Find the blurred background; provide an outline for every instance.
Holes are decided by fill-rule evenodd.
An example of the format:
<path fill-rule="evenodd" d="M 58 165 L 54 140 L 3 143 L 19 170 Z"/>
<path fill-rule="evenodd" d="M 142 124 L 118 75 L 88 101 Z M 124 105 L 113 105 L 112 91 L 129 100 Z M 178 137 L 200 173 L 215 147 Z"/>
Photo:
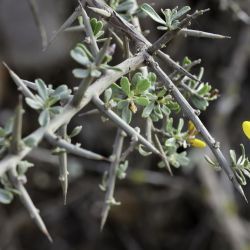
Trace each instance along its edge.
<path fill-rule="evenodd" d="M 135 153 L 130 158 L 130 171 L 127 180 L 117 182 L 115 198 L 123 204 L 112 209 L 104 230 L 100 232 L 100 213 L 104 195 L 97 186 L 101 181 L 101 173 L 109 167 L 107 163 L 90 161 L 70 156 L 69 161 L 70 182 L 68 196 L 68 204 L 64 207 L 58 175 L 58 159 L 49 152 L 52 147 L 43 141 L 27 158 L 36 164 L 28 173 L 27 189 L 40 212 L 54 240 L 53 245 L 41 234 L 18 199 L 16 198 L 12 205 L 0 205 L 0 250 L 75 250 L 90 249 L 152 250 L 156 249 L 177 250 L 202 250 L 250 249 L 250 208 L 241 197 L 236 196 L 225 176 L 216 174 L 203 159 L 204 154 L 211 154 L 205 150 L 195 149 L 189 152 L 192 162 L 189 167 L 174 170 L 175 176 L 171 179 L 164 170 L 159 170 L 156 163 L 158 159 L 151 157 L 144 158 Z M 241 142 L 245 144 L 247 153 L 250 157 L 250 143 L 243 134 L 241 128 L 242 121 L 250 119 L 250 62 L 250 23 L 248 15 L 250 11 L 250 1 L 213 0 L 167 1 L 163 0 L 147 1 L 140 0 L 139 3 L 148 2 L 157 10 L 179 6 L 189 5 L 194 9 L 211 8 L 210 12 L 196 20 L 192 24 L 191 28 L 231 36 L 231 39 L 217 40 L 179 37 L 165 49 L 175 60 L 181 61 L 185 55 L 194 60 L 200 58 L 205 69 L 205 80 L 211 83 L 213 87 L 220 90 L 221 97 L 210 105 L 208 110 L 200 116 L 211 132 L 221 143 L 223 151 L 227 153 L 230 148 L 239 152 L 239 146 Z M 73 61 L 69 55 L 69 51 L 82 37 L 81 33 L 65 32 L 59 36 L 47 51 L 42 51 L 41 38 L 27 1 L 13 0 L 0 0 L 0 60 L 6 62 L 22 79 L 33 80 L 40 77 L 46 82 L 54 85 L 67 84 L 72 88 L 79 82 L 72 76 Z M 111 154 L 116 131 L 115 127 L 109 122 L 103 123 L 99 116 L 74 117 L 69 129 L 79 125 L 83 125 L 83 130 L 74 142 L 81 142 L 83 147 L 107 156 Z M 39 15 L 49 38 L 53 34 L 73 11 L 78 2 L 62 0 L 58 1 L 37 0 L 39 7 Z M 0 126 L 12 115 L 18 99 L 18 93 L 5 68 L 0 64 Z M 24 118 L 24 136 L 35 130 L 38 126 L 36 113 L 27 108 Z M 154 42 L 163 32 L 157 30 L 150 18 L 145 18 L 142 22 L 142 28 L 152 30 L 148 38 Z M 250 200 L 250 190 L 249 185 L 244 188 L 246 195 Z M 90 104 L 84 111 L 92 110 Z"/>

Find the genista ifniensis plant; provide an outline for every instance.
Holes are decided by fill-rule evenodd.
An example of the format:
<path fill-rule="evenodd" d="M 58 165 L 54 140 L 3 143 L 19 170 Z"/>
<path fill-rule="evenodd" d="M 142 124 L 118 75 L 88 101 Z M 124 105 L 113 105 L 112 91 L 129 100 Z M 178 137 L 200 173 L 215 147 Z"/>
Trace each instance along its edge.
<path fill-rule="evenodd" d="M 192 12 L 189 6 L 162 10 L 159 15 L 149 4 L 138 5 L 136 0 L 109 0 L 105 2 L 98 0 L 86 0 L 83 7 L 81 2 L 72 14 L 59 29 L 48 43 L 46 49 L 60 33 L 66 30 L 82 32 L 84 40 L 76 45 L 68 54 L 79 65 L 71 71 L 79 81 L 78 87 L 72 91 L 67 85 L 61 85 L 56 88 L 40 79 L 31 82 L 22 79 L 17 75 L 5 64 L 12 78 L 21 94 L 14 116 L 4 127 L 0 128 L 0 179 L 1 183 L 0 194 L 0 203 L 9 204 L 15 196 L 19 198 L 43 233 L 51 240 L 50 236 L 40 215 L 25 187 L 27 179 L 26 174 L 30 167 L 35 167 L 33 163 L 24 159 L 29 152 L 45 139 L 54 146 L 53 153 L 58 156 L 59 179 L 62 187 L 65 205 L 67 195 L 69 170 L 67 163 L 67 154 L 72 154 L 89 159 L 110 162 L 110 168 L 100 179 L 100 187 L 105 195 L 102 211 L 101 229 L 103 228 L 111 207 L 121 203 L 115 199 L 115 188 L 117 180 L 126 178 L 126 172 L 132 163 L 128 161 L 128 156 L 132 153 L 139 153 L 143 157 L 149 157 L 153 154 L 158 156 L 158 166 L 167 170 L 169 174 L 173 175 L 173 169 L 187 166 L 190 161 L 186 150 L 191 147 L 201 150 L 205 147 L 209 147 L 213 155 L 212 159 L 204 155 L 209 165 L 224 171 L 237 191 L 245 198 L 241 185 L 246 185 L 246 180 L 250 175 L 250 165 L 243 146 L 241 155 L 237 156 L 234 150 L 230 150 L 230 160 L 226 159 L 220 148 L 220 143 L 213 138 L 200 119 L 199 114 L 205 111 L 211 102 L 218 98 L 218 90 L 203 80 L 204 68 L 200 66 L 201 60 L 191 60 L 186 56 L 180 64 L 160 49 L 168 46 L 176 36 L 190 36 L 217 39 L 228 38 L 225 36 L 189 29 L 191 22 L 209 10 L 196 10 Z M 110 122 L 117 126 L 117 131 L 113 146 L 113 152 L 108 158 L 83 148 L 78 144 L 73 144 L 70 140 L 82 130 L 81 126 L 77 126 L 73 131 L 68 131 L 67 127 L 73 117 L 83 110 L 90 102 L 94 104 L 104 122 Z M 32 133 L 24 138 L 22 135 L 23 101 L 27 102 L 28 108 L 35 109 L 40 127 Z M 162 36 L 152 44 L 148 41 L 140 27 L 139 19 L 146 18 L 157 23 L 158 29 L 162 31 Z M 131 125 L 135 117 L 141 117 L 146 125 L 135 128 Z M 245 122 L 242 127 L 249 139 L 249 122 Z M 170 73 L 166 73 L 157 61 L 163 61 Z M 113 67 L 112 57 L 121 60 L 119 64 Z M 124 137 L 131 138 L 128 146 L 124 145 Z M 123 55 L 117 54 L 117 46 L 123 51 Z M 194 67 L 199 68 L 197 75 L 192 72 Z M 78 25 L 72 27 L 73 21 L 77 21 Z"/>

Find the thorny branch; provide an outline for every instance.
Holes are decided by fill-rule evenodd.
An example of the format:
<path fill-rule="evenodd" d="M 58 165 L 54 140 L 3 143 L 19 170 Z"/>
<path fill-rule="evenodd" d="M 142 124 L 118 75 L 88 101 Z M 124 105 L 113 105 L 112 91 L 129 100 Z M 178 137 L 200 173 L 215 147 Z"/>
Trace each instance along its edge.
<path fill-rule="evenodd" d="M 78 156 L 94 160 L 100 160 L 111 161 L 109 172 L 107 190 L 102 215 L 101 229 L 104 225 L 111 205 L 116 203 L 113 196 L 114 192 L 117 171 L 120 161 L 125 159 L 128 154 L 136 147 L 137 140 L 145 146 L 150 151 L 161 157 L 171 175 L 172 173 L 169 162 L 162 147 L 158 136 L 154 134 L 155 143 L 157 147 L 153 144 L 151 132 L 155 132 L 150 119 L 147 120 L 147 139 L 142 136 L 138 131 L 128 124 L 110 109 L 105 106 L 99 96 L 113 83 L 123 76 L 145 65 L 153 70 L 160 80 L 160 81 L 173 96 L 180 106 L 184 114 L 192 121 L 196 128 L 201 134 L 213 153 L 222 168 L 240 194 L 246 199 L 242 188 L 238 182 L 234 173 L 225 157 L 220 149 L 220 144 L 210 134 L 199 118 L 196 110 L 192 108 L 168 75 L 163 71 L 154 58 L 161 59 L 176 71 L 185 76 L 198 82 L 200 81 L 197 77 L 192 75 L 188 70 L 177 63 L 166 54 L 161 51 L 173 38 L 179 35 L 215 38 L 217 39 L 226 38 L 225 36 L 187 29 L 191 21 L 206 12 L 207 10 L 196 11 L 191 15 L 187 15 L 180 23 L 177 29 L 168 31 L 154 43 L 152 44 L 143 36 L 142 32 L 138 32 L 140 25 L 137 19 L 133 18 L 133 23 L 136 27 L 129 23 L 111 8 L 99 0 L 86 0 L 91 10 L 102 16 L 106 20 L 110 27 L 111 32 L 125 49 L 127 59 L 115 67 L 120 71 L 106 69 L 102 76 L 95 80 L 95 77 L 90 76 L 83 80 L 80 84 L 75 95 L 70 96 L 61 113 L 53 118 L 45 127 L 41 127 L 36 130 L 25 138 L 33 141 L 33 146 L 29 146 L 21 143 L 22 111 L 21 101 L 17 110 L 15 119 L 11 149 L 9 153 L 0 162 L 0 177 L 7 171 L 13 184 L 20 193 L 20 196 L 24 204 L 42 231 L 51 239 L 43 222 L 32 201 L 22 183 L 16 173 L 16 168 L 19 162 L 25 157 L 45 138 L 52 144 L 67 150 L 59 156 L 61 168 L 60 176 L 64 193 L 64 200 L 66 201 L 67 188 L 68 184 L 67 175 L 67 153 L 72 153 Z M 108 159 L 102 156 L 74 145 L 67 141 L 66 127 L 73 117 L 87 105 L 91 101 L 96 105 L 97 109 L 103 113 L 118 127 L 116 140 L 114 144 L 112 157 Z M 78 16 L 82 15 L 84 24 L 82 28 L 86 32 L 94 59 L 95 66 L 99 66 L 105 56 L 110 44 L 110 37 L 106 40 L 103 46 L 100 50 L 92 30 L 88 15 L 79 1 L 79 5 L 73 13 L 51 39 L 47 47 L 48 47 L 57 35 L 71 25 Z M 29 88 L 36 90 L 36 85 L 31 82 L 22 80 L 6 65 L 5 65 L 18 88 L 24 96 L 33 99 L 36 98 Z M 124 131 L 132 138 L 131 146 L 126 150 L 122 156 L 122 149 L 125 134 Z M 135 55 L 130 51 L 129 40 L 135 43 L 137 51 Z M 124 42 L 116 35 L 116 31 L 122 31 L 124 34 Z M 60 128 L 64 131 L 60 137 L 56 134 Z M 145 68 L 141 71 L 148 72 Z"/>

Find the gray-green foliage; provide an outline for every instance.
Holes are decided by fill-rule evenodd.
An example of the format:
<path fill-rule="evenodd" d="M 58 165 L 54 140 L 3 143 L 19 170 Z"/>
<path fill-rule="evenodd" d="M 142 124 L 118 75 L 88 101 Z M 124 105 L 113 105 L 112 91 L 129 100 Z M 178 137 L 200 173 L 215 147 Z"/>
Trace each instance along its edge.
<path fill-rule="evenodd" d="M 37 89 L 37 94 L 33 97 L 35 98 L 27 97 L 25 99 L 27 104 L 33 109 L 40 111 L 39 118 L 39 124 L 42 126 L 46 126 L 54 116 L 60 114 L 62 110 L 62 107 L 59 102 L 64 102 L 62 101 L 68 100 L 71 90 L 68 89 L 67 85 L 61 85 L 54 90 L 53 90 L 51 86 L 47 86 L 43 80 L 39 79 L 38 78 L 35 82 Z M 60 105 L 56 105 L 54 104 L 59 104 Z"/>
<path fill-rule="evenodd" d="M 178 28 L 180 22 L 178 19 L 182 17 L 184 15 L 191 9 L 189 6 L 185 6 L 178 10 L 178 7 L 175 8 L 171 10 L 171 9 L 160 10 L 164 16 L 164 20 L 161 16 L 160 17 L 157 13 L 149 4 L 144 3 L 141 7 L 142 10 L 155 21 L 161 25 L 157 27 L 157 29 L 162 30 L 174 30 Z"/>
<path fill-rule="evenodd" d="M 172 92 L 157 78 L 155 73 L 137 70 L 131 71 L 126 75 L 120 74 L 121 78 L 105 89 L 98 90 L 96 95 L 104 91 L 102 98 L 105 104 L 104 108 L 112 111 L 123 125 L 123 128 L 137 121 L 136 117 L 142 119 L 142 124 L 148 124 L 150 134 L 144 132 L 144 126 L 142 126 L 142 138 L 148 142 L 138 140 L 140 133 L 131 126 L 128 127 L 133 131 L 128 151 L 138 151 L 144 158 L 155 152 L 159 157 L 158 167 L 169 167 L 168 164 L 175 167 L 186 166 L 189 162 L 187 148 L 194 144 L 190 143 L 199 133 L 194 126 L 191 130 L 188 126 L 188 121 L 181 111 L 181 103 L 176 101 Z M 124 70 L 113 66 L 112 58 L 115 53 L 115 42 L 111 38 L 108 29 L 110 25 L 105 25 L 104 21 L 98 18 L 91 18 L 85 26 L 84 18 L 79 17 L 79 28 L 89 29 L 93 37 L 88 37 L 82 42 L 77 44 L 70 52 L 70 56 L 79 66 L 73 69 L 73 76 L 80 82 L 76 92 L 71 95 L 71 90 L 65 85 L 61 85 L 54 89 L 52 85 L 48 85 L 41 79 L 36 79 L 32 90 L 27 91 L 25 100 L 29 107 L 37 111 L 39 115 L 38 122 L 45 132 L 52 119 L 60 117 L 65 106 L 77 112 L 82 108 L 79 104 L 86 97 L 84 91 L 97 79 L 114 71 L 121 73 Z M 184 74 L 185 71 L 191 72 L 195 64 L 186 56 L 180 66 L 186 70 L 175 70 L 169 76 L 178 89 L 194 108 L 203 111 L 207 109 L 210 102 L 218 98 L 218 91 L 213 89 L 210 84 L 202 80 L 205 70 L 201 67 L 196 80 L 190 79 L 190 75 Z M 135 0 L 105 0 L 112 8 L 113 17 L 120 14 L 126 20 L 131 21 L 135 14 L 144 12 L 160 25 L 156 28 L 169 32 L 178 29 L 180 24 L 190 9 L 189 5 L 179 8 L 161 10 L 161 16 L 148 4 L 143 4 L 139 9 Z M 110 185 L 110 180 L 115 178 L 122 179 L 127 178 L 127 171 L 131 164 L 127 157 L 129 153 L 123 158 L 122 151 L 120 159 L 115 159 L 115 155 L 109 158 L 101 157 L 102 160 L 110 161 L 113 165 L 117 162 L 113 173 L 104 172 L 100 187 L 102 191 L 110 190 L 110 186 L 114 187 L 114 182 Z M 70 122 L 63 118 L 63 123 L 54 131 L 56 139 L 62 139 L 66 144 L 65 148 L 58 144 L 54 145 L 52 153 L 61 156 L 66 156 L 67 147 L 77 146 L 73 149 L 79 149 L 80 145 L 72 145 L 70 140 L 81 132 L 83 126 L 77 126 L 68 134 L 66 125 Z M 246 177 L 250 177 L 250 163 L 245 153 L 243 144 L 241 156 L 237 159 L 235 151 L 231 150 L 230 154 L 232 167 L 241 184 L 246 185 Z M 3 127 L 0 127 L 0 159 L 11 152 L 10 147 L 13 140 L 13 119 Z M 18 192 L 13 186 L 8 174 L 4 173 L 0 178 L 1 183 L 0 194 L 0 203 L 9 204 Z M 21 159 L 16 166 L 17 180 L 25 180 L 27 171 L 34 164 Z M 39 141 L 39 134 L 35 136 L 28 136 L 20 142 L 25 149 L 35 147 Z M 121 203 L 115 201 L 112 189 L 105 202 L 105 206 L 118 205 Z M 206 157 L 207 161 L 218 169 L 218 163 Z M 125 40 L 123 36 L 119 45 L 124 47 Z M 79 93 L 80 98 L 75 105 L 74 99 Z M 133 54 L 132 50 L 123 54 Z M 60 132 L 61 128 L 65 128 L 64 133 Z M 90 99 L 94 102 L 94 94 Z M 67 176 L 67 169 L 63 172 Z M 122 19 L 118 19 L 121 25 Z M 93 48 L 93 44 L 97 46 Z"/>
<path fill-rule="evenodd" d="M 239 157 L 237 159 L 237 155 L 235 150 L 230 150 L 230 159 L 232 168 L 234 171 L 236 176 L 242 185 L 246 185 L 247 183 L 247 179 L 245 178 L 250 178 L 250 162 L 245 152 L 245 148 L 243 144 L 240 144 L 241 152 Z M 214 168 L 217 170 L 221 170 L 221 169 L 217 161 L 211 159 L 210 157 L 206 156 L 205 157 L 206 161 Z"/>

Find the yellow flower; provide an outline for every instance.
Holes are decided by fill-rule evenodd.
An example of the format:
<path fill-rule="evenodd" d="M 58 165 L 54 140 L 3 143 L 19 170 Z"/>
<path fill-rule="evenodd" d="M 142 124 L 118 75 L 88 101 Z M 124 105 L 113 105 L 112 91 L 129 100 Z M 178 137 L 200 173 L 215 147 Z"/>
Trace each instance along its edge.
<path fill-rule="evenodd" d="M 188 142 L 189 142 L 191 146 L 198 148 L 205 148 L 207 146 L 205 142 L 199 139 L 195 138 L 191 139 L 189 139 Z"/>
<path fill-rule="evenodd" d="M 250 121 L 244 121 L 242 124 L 242 128 L 244 133 L 247 137 L 249 140 L 250 138 Z"/>
<path fill-rule="evenodd" d="M 199 133 L 196 128 L 192 121 L 189 121 L 188 124 L 188 140 L 187 138 L 188 144 L 189 142 L 191 146 L 198 148 L 203 148 L 207 146 L 205 142 L 199 139 L 195 138 L 195 136 Z"/>
<path fill-rule="evenodd" d="M 188 121 L 188 133 L 190 136 L 194 136 L 194 135 L 198 134 L 198 132 L 195 126 L 192 121 Z"/>

